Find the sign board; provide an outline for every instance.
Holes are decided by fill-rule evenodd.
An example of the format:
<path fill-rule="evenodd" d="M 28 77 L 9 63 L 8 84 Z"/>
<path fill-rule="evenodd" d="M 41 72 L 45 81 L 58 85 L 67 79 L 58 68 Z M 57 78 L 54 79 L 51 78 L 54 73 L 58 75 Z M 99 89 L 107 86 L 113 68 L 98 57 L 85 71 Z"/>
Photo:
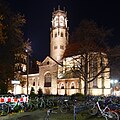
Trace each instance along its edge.
<path fill-rule="evenodd" d="M 16 84 L 16 85 L 20 84 L 20 81 L 18 80 L 12 80 L 12 84 Z"/>

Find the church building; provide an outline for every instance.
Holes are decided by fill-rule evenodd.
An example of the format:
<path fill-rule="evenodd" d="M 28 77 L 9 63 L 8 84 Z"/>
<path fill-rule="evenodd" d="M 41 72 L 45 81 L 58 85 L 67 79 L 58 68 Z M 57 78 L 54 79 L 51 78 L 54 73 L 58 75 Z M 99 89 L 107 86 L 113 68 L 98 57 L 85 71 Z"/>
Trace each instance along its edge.
<path fill-rule="evenodd" d="M 52 14 L 52 25 L 50 31 L 50 56 L 46 56 L 46 57 L 42 62 L 38 62 L 39 68 L 39 73 L 33 74 L 29 74 L 28 77 L 28 92 L 29 94 L 32 86 L 35 90 L 35 93 L 37 93 L 38 89 L 41 88 L 43 92 L 43 93 L 48 94 L 69 95 L 77 93 L 81 93 L 84 94 L 85 84 L 87 84 L 87 94 L 96 95 L 109 95 L 110 93 L 110 71 L 109 67 L 106 67 L 100 74 L 102 67 L 108 64 L 108 59 L 106 54 L 102 52 L 101 53 L 93 52 L 88 53 L 87 58 L 90 60 L 92 56 L 95 56 L 93 60 L 88 62 L 87 63 L 87 78 L 90 80 L 86 82 L 83 75 L 85 70 L 83 67 L 85 65 L 85 61 L 82 56 L 86 57 L 85 53 L 84 55 L 77 54 L 64 57 L 66 47 L 69 43 L 69 29 L 68 25 L 67 12 L 58 8 L 58 10 L 54 10 Z M 27 85 L 26 85 L 21 88 L 21 92 L 22 92 L 26 93 Z M 22 76 L 26 78 L 26 75 Z M 77 45 L 76 50 L 78 46 Z"/>

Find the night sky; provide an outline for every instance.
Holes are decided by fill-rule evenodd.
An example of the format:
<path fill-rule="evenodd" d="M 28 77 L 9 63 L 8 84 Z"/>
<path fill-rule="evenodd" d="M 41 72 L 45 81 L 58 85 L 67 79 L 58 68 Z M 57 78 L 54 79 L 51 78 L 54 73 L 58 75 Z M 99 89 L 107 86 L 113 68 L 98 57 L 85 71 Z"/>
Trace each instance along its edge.
<path fill-rule="evenodd" d="M 111 39 L 110 44 L 117 44 L 119 43 L 120 35 L 120 5 L 119 1 L 115 0 L 67 0 L 7 0 L 10 4 L 11 7 L 13 11 L 17 11 L 25 15 L 26 21 L 26 23 L 24 27 L 24 35 L 27 40 L 29 38 L 32 43 L 32 47 L 33 51 L 32 56 L 41 61 L 43 61 L 45 57 L 49 55 L 50 37 L 50 30 L 51 26 L 52 14 L 54 8 L 57 10 L 59 4 L 62 11 L 64 7 L 68 14 L 68 19 L 69 33 L 71 34 L 79 24 L 81 20 L 86 19 L 91 19 L 95 21 L 98 25 L 103 26 L 109 29 L 113 28 L 114 30 L 113 35 L 114 33 L 114 38 Z"/>

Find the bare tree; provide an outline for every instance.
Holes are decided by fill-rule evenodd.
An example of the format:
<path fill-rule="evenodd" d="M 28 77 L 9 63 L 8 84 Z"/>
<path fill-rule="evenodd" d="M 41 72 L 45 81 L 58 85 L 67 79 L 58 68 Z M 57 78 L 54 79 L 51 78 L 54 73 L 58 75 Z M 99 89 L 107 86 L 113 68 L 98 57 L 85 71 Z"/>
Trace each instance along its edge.
<path fill-rule="evenodd" d="M 102 79 L 103 86 L 102 86 L 104 89 L 104 74 L 105 72 L 109 72 L 109 69 L 107 69 L 109 65 L 108 62 L 108 55 L 107 57 L 108 46 L 107 48 L 105 42 L 107 39 L 111 34 L 111 30 L 106 30 L 106 29 L 102 27 L 98 27 L 96 23 L 94 21 L 90 20 L 84 20 L 82 21 L 81 21 L 80 25 L 72 35 L 70 38 L 70 45 L 69 43 L 64 54 L 64 59 L 67 59 L 67 57 L 72 57 L 73 59 L 73 64 L 68 70 L 67 67 L 71 65 L 70 64 L 67 66 L 65 65 L 66 68 L 64 68 L 65 72 L 64 73 L 64 77 L 66 77 L 68 73 L 69 73 L 73 72 L 75 77 L 79 77 L 79 79 L 84 81 L 84 94 L 87 95 L 88 88 L 88 84 L 93 81 L 95 86 L 96 87 L 97 87 L 97 83 L 96 82 L 98 77 L 100 76 Z"/>

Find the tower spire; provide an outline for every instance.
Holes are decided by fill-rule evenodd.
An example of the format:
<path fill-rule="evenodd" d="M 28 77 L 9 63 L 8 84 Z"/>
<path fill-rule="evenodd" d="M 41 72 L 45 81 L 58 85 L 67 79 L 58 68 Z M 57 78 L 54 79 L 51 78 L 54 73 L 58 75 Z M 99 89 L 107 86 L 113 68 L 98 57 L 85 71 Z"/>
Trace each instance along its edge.
<path fill-rule="evenodd" d="M 53 10 L 55 13 L 55 8 Z"/>
<path fill-rule="evenodd" d="M 60 5 L 58 5 L 58 10 L 60 10 Z"/>
<path fill-rule="evenodd" d="M 65 12 L 65 7 L 63 9 Z"/>

